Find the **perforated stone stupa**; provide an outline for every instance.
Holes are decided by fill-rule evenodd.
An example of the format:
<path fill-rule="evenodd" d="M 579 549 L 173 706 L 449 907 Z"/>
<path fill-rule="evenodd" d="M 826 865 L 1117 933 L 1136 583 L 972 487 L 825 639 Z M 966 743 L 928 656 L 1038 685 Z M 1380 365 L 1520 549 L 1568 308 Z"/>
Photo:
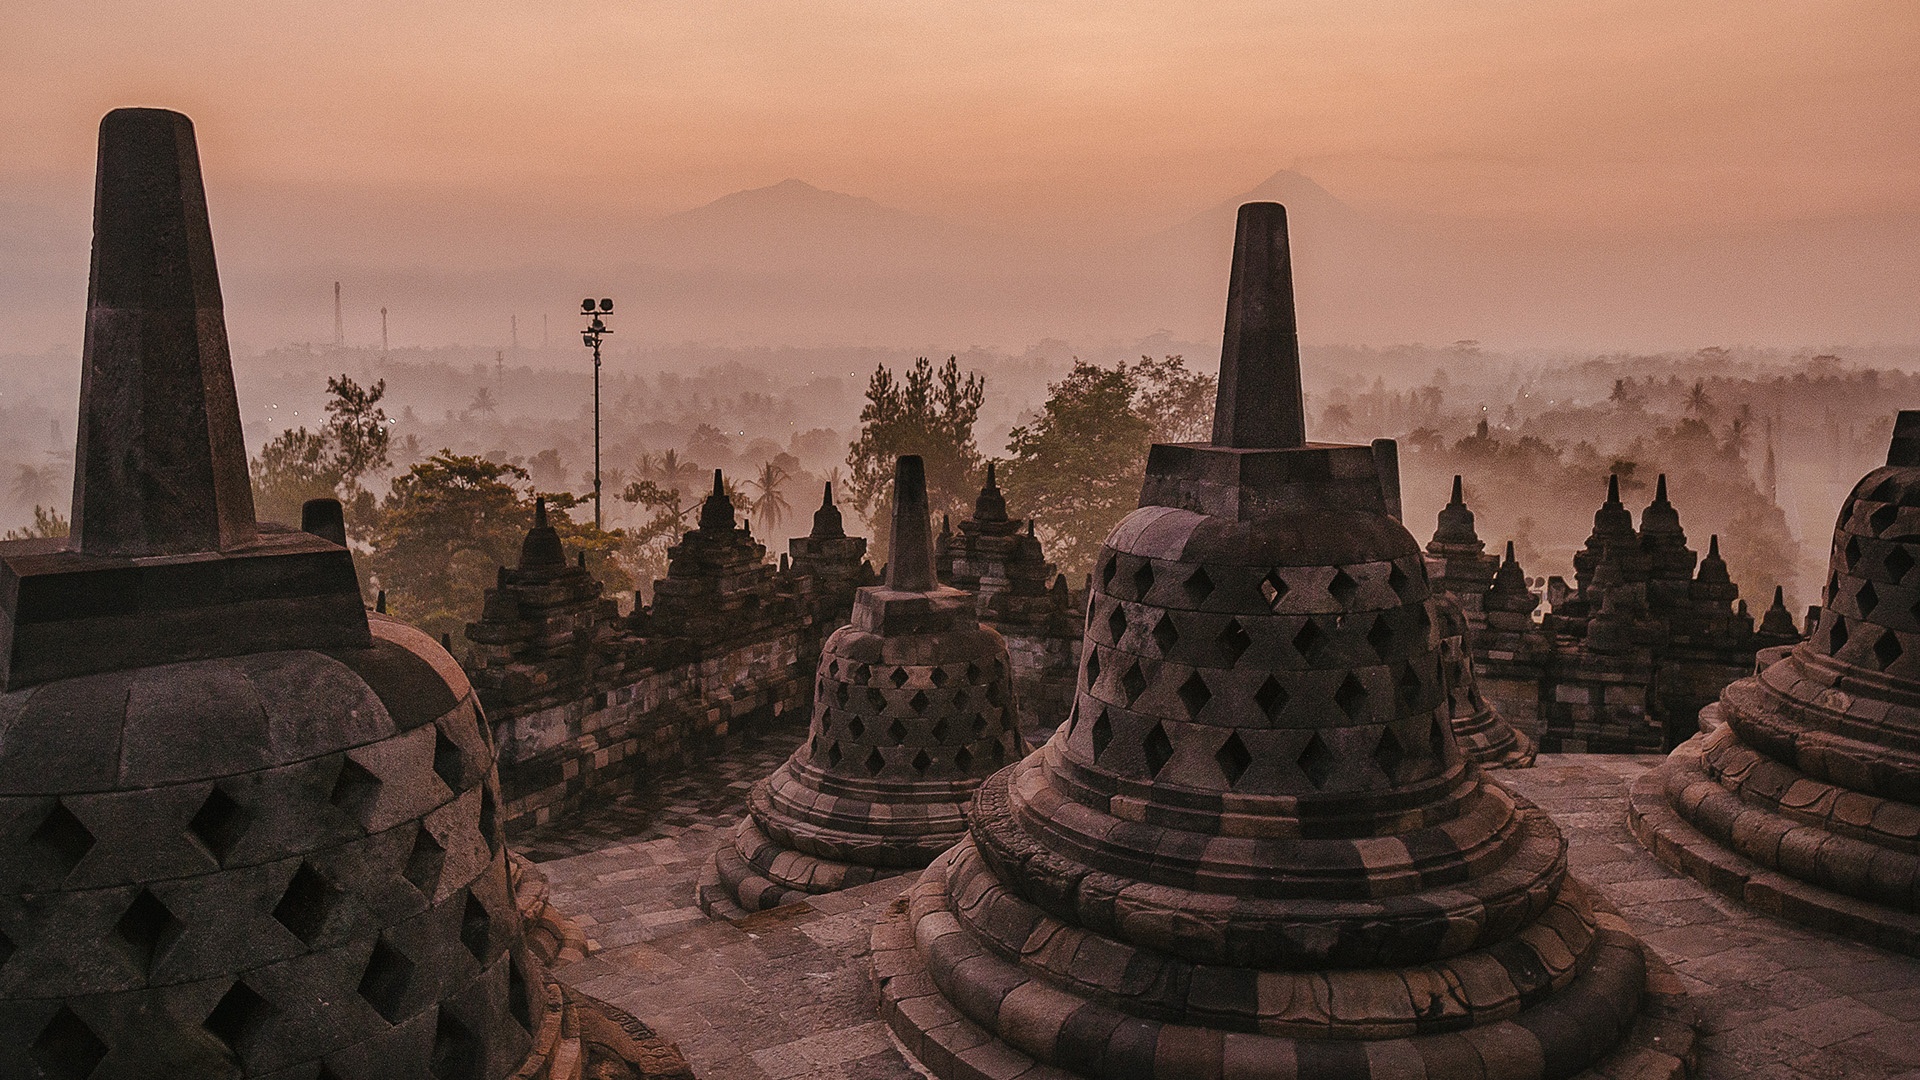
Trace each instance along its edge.
<path fill-rule="evenodd" d="M 1609 1053 L 1633 1024 L 1642 1001 L 1647 961 L 1630 932 L 1566 871 L 1564 842 L 1549 818 L 1465 761 L 1448 722 L 1420 547 L 1391 513 L 1397 485 L 1375 447 L 1306 444 L 1284 212 L 1276 203 L 1241 207 L 1212 443 L 1153 446 L 1140 508 L 1113 530 L 1097 560 L 1075 709 L 1044 747 L 984 783 L 969 811 L 969 836 L 929 866 L 873 939 L 885 1015 L 905 1045 L 937 1076 L 1153 1078 L 1525 1078 L 1570 1076 Z M 1678 1065 L 1643 1043 L 1640 1064 Z"/>
<path fill-rule="evenodd" d="M 0 543 L 6 692 L 0 694 L 0 1077 L 317 1077 L 347 1080 L 577 1076 L 584 1066 L 576 1007 L 526 945 L 498 823 L 492 747 L 467 678 L 441 646 L 410 626 L 363 611 L 350 552 L 338 542 L 339 511 L 312 514 L 318 535 L 255 522 L 193 128 L 179 113 L 137 108 L 110 113 L 101 124 L 94 240 L 71 538 Z"/>
<path fill-rule="evenodd" d="M 924 467 L 919 456 L 904 456 L 897 462 L 886 582 L 858 590 L 851 624 L 836 631 L 824 645 L 817 671 L 813 717 L 808 738 L 773 775 L 755 786 L 731 847 L 722 847 L 700 891 L 700 903 L 712 914 L 760 910 L 922 867 L 965 834 L 964 807 L 983 778 L 1027 753 L 1018 726 L 1008 653 L 1001 636 L 978 622 L 973 594 L 936 583 Z"/>
<path fill-rule="evenodd" d="M 1488 622 L 1484 602 L 1498 575 L 1500 561 L 1485 552 L 1485 545 L 1477 535 L 1474 516 L 1464 499 L 1462 477 L 1454 476 L 1451 501 L 1440 511 L 1437 530 L 1426 548 L 1426 561 L 1433 589 L 1430 600 L 1449 712 L 1456 739 L 1465 757 L 1487 768 L 1517 768 L 1532 765 L 1537 752 L 1531 737 L 1515 729 L 1479 691 L 1475 669 L 1475 639 Z"/>
<path fill-rule="evenodd" d="M 1844 501 L 1835 527 L 1824 604 L 1809 640 L 1760 652 L 1756 674 L 1733 683 L 1700 716 L 1700 731 L 1636 786 L 1629 806 L 1634 831 L 1663 862 L 1761 910 L 1920 956 L 1920 681 L 1920 465 L 1920 411 L 1900 412 L 1885 466 L 1867 474 Z M 1765 619 L 1780 633 L 1792 628 L 1779 595 Z"/>

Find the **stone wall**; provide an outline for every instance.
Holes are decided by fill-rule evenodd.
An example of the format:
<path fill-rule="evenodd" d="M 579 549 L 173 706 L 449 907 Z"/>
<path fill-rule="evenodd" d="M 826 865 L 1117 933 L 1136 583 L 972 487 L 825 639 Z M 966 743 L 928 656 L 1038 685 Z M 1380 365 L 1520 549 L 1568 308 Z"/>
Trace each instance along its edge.
<path fill-rule="evenodd" d="M 1072 706 L 1080 668 L 1081 640 L 1080 634 L 1063 635 L 1036 628 L 994 624 L 989 620 L 983 620 L 1000 632 L 1007 644 L 1012 667 L 1021 729 L 1034 743 L 1043 742 L 1065 720 Z"/>
<path fill-rule="evenodd" d="M 819 640 L 809 627 L 799 627 L 759 640 L 729 643 L 702 651 L 675 642 L 635 669 L 631 677 L 586 693 L 558 693 L 537 701 L 497 706 L 488 714 L 498 747 L 505 822 L 510 836 L 578 809 L 593 798 L 630 790 L 640 775 L 679 767 L 712 753 L 728 736 L 809 706 Z"/>

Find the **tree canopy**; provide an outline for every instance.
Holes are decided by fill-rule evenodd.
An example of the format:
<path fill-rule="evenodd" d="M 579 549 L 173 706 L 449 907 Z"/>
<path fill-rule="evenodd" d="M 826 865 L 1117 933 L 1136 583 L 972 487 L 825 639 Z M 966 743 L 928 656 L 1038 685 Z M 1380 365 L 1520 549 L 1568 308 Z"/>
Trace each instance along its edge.
<path fill-rule="evenodd" d="M 916 453 L 924 459 L 930 507 L 934 515 L 966 511 L 975 495 L 983 463 L 973 432 L 984 397 L 986 380 L 977 373 L 960 374 L 956 357 L 950 357 L 937 371 L 926 357 L 918 358 L 902 380 L 883 364 L 877 366 L 870 379 L 860 420 L 862 428 L 859 438 L 849 446 L 846 496 L 869 523 L 885 523 L 891 514 L 891 484 L 897 456 Z M 884 558 L 884 530 L 876 526 L 873 540 L 877 558 Z"/>

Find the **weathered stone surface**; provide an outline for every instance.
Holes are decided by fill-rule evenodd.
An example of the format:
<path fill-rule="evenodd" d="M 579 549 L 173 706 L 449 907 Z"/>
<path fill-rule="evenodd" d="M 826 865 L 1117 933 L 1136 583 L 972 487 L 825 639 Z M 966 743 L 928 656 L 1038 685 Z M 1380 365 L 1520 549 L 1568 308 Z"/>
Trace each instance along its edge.
<path fill-rule="evenodd" d="M 1759 672 L 1724 688 L 1718 704 L 1701 711 L 1700 731 L 1634 791 L 1635 832 L 1665 861 L 1725 892 L 1779 914 L 1907 952 L 1920 954 L 1920 858 L 1914 839 L 1920 828 L 1920 665 L 1907 649 L 1920 642 L 1920 580 L 1910 580 L 1920 542 L 1900 525 L 1901 509 L 1920 498 L 1920 467 L 1905 462 L 1901 433 L 1920 429 L 1920 412 L 1901 412 L 1887 465 L 1863 477 L 1843 505 L 1836 525 L 1826 595 L 1818 625 L 1809 641 L 1763 652 Z"/>
<path fill-rule="evenodd" d="M 1118 1078 L 1223 1075 L 1231 1031 L 1237 1064 L 1256 1076 L 1424 1076 L 1426 1061 L 1464 1060 L 1461 1038 L 1502 1077 L 1570 1076 L 1604 1056 L 1632 1024 L 1646 985 L 1643 950 L 1566 870 L 1563 840 L 1543 813 L 1484 778 L 1462 755 L 1452 728 L 1422 552 L 1392 514 L 1398 503 L 1371 447 L 1245 449 L 1229 446 L 1155 447 L 1140 508 L 1113 530 L 1095 566 L 1075 709 L 1043 748 L 985 781 L 972 801 L 967 837 L 923 872 L 887 935 L 891 968 L 909 971 L 885 982 L 891 1024 L 937 1076 L 1063 1074 Z M 1285 236 L 1245 234 L 1282 218 L 1247 208 L 1236 258 L 1262 253 L 1234 277 L 1261 272 Z M 1223 362 L 1224 410 L 1298 395 L 1298 384 L 1261 390 Z M 989 1041 L 956 1051 L 934 1031 L 968 1024 Z M 1238 356 L 1232 321 L 1224 356 Z M 1215 431 L 1239 432 L 1229 416 Z"/>

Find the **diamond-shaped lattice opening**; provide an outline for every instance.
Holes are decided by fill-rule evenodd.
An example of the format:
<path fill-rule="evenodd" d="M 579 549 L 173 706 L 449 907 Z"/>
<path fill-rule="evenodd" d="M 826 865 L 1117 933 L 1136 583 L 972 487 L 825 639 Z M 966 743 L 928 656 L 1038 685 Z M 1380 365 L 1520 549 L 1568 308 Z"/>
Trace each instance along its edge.
<path fill-rule="evenodd" d="M 1110 555 L 1102 566 L 1100 572 L 1101 586 L 1103 590 L 1109 590 L 1112 582 L 1118 571 L 1118 555 Z"/>
<path fill-rule="evenodd" d="M 1359 589 L 1358 582 L 1342 569 L 1336 571 L 1328 586 L 1329 593 L 1343 608 L 1350 606 Z"/>
<path fill-rule="evenodd" d="M 896 744 L 903 743 L 907 735 L 907 730 L 900 719 L 891 720 L 886 732 L 889 738 Z"/>
<path fill-rule="evenodd" d="M 829 745 L 826 756 L 828 762 L 831 767 L 837 767 L 843 759 L 843 755 L 838 741 L 834 741 Z"/>
<path fill-rule="evenodd" d="M 341 898 L 340 890 L 304 860 L 296 871 L 272 913 L 273 917 L 303 943 L 311 946 L 321 934 Z"/>
<path fill-rule="evenodd" d="M 865 730 L 864 721 L 858 716 L 851 716 L 847 722 L 847 729 L 850 736 L 857 741 L 863 738 Z"/>
<path fill-rule="evenodd" d="M 976 713 L 970 727 L 972 737 L 976 739 L 984 737 L 988 724 L 987 716 Z"/>
<path fill-rule="evenodd" d="M 439 1011 L 429 1061 L 429 1073 L 437 1080 L 466 1080 L 480 1075 L 483 1057 L 481 1040 L 443 1006 Z"/>
<path fill-rule="evenodd" d="M 896 666 L 888 676 L 889 680 L 895 688 L 899 688 L 903 687 L 910 677 L 906 668 Z"/>
<path fill-rule="evenodd" d="M 1422 695 L 1423 685 L 1416 669 L 1409 663 L 1403 663 L 1395 685 L 1401 702 L 1409 708 L 1417 706 Z"/>
<path fill-rule="evenodd" d="M 1007 758 L 1007 748 L 1005 743 L 997 738 L 990 746 L 990 753 L 993 763 L 997 766 L 1004 763 Z"/>
<path fill-rule="evenodd" d="M 59 1080 L 87 1080 L 108 1053 L 108 1047 L 83 1020 L 63 1004 L 29 1046 L 29 1056 L 50 1077 Z"/>
<path fill-rule="evenodd" d="M 1091 728 L 1090 734 L 1095 760 L 1098 761 L 1111 741 L 1112 733 L 1111 724 L 1107 712 L 1103 709 L 1096 718 Z"/>
<path fill-rule="evenodd" d="M 1896 505 L 1888 504 L 1877 509 L 1869 516 L 1869 526 L 1876 535 L 1884 533 L 1894 522 L 1897 517 L 1898 509 Z"/>
<path fill-rule="evenodd" d="M 1829 654 L 1837 654 L 1845 645 L 1849 636 L 1845 623 L 1845 618 L 1837 613 L 1822 613 L 1822 622 L 1830 622 L 1831 626 L 1829 631 L 1830 643 Z"/>
<path fill-rule="evenodd" d="M 203 1023 L 203 1027 L 224 1045 L 238 1059 L 257 1043 L 277 1011 L 273 1005 L 242 981 L 235 983 L 219 1001 Z"/>
<path fill-rule="evenodd" d="M 1366 709 L 1368 696 L 1366 689 L 1356 676 L 1349 673 L 1333 695 L 1335 704 L 1350 718 L 1357 720 Z"/>
<path fill-rule="evenodd" d="M 466 896 L 462 914 L 460 933 L 461 942 L 475 959 L 484 964 L 487 957 L 490 938 L 491 917 L 485 906 L 470 890 Z"/>
<path fill-rule="evenodd" d="M 1894 546 L 1883 561 L 1891 580 L 1896 584 L 1900 583 L 1915 565 L 1916 561 L 1905 546 Z"/>
<path fill-rule="evenodd" d="M 403 1017 L 402 1010 L 411 987 L 415 968 L 413 962 L 382 938 L 375 944 L 358 986 L 358 992 L 390 1024 L 398 1023 Z"/>
<path fill-rule="evenodd" d="M 1128 670 L 1124 674 L 1121 681 L 1126 705 L 1131 706 L 1134 702 L 1147 687 L 1147 681 L 1137 661 L 1129 666 Z"/>
<path fill-rule="evenodd" d="M 966 681 L 971 684 L 977 684 L 981 681 L 982 673 L 978 665 L 970 662 L 967 667 L 966 672 Z"/>
<path fill-rule="evenodd" d="M 1403 571 L 1396 562 L 1392 565 L 1386 582 L 1394 593 L 1403 603 L 1411 601 L 1407 587 L 1412 584 L 1412 578 Z"/>
<path fill-rule="evenodd" d="M 921 748 L 910 762 L 917 774 L 924 776 L 932 762 L 925 750 Z"/>
<path fill-rule="evenodd" d="M 960 710 L 965 708 L 970 700 L 970 694 L 967 688 L 963 686 L 957 688 L 954 692 L 952 700 L 952 705 L 955 710 Z"/>
<path fill-rule="evenodd" d="M 1313 619 L 1308 619 L 1292 639 L 1292 645 L 1299 654 L 1310 661 L 1317 659 L 1321 650 L 1327 642 L 1328 636 Z"/>
<path fill-rule="evenodd" d="M 479 829 L 491 855 L 498 853 L 497 810 L 492 786 L 482 785 L 479 814 Z"/>
<path fill-rule="evenodd" d="M 1846 568 L 1851 570 L 1856 566 L 1862 551 L 1859 537 L 1853 535 L 1848 541 L 1843 550 Z"/>
<path fill-rule="evenodd" d="M 1179 635 L 1170 614 L 1163 613 L 1156 623 L 1152 632 L 1152 636 L 1163 655 L 1169 653 L 1178 643 Z"/>
<path fill-rule="evenodd" d="M 1291 588 L 1278 571 L 1274 569 L 1263 580 L 1260 587 L 1262 595 L 1269 607 L 1277 611 L 1280 605 Z"/>
<path fill-rule="evenodd" d="M 1251 646 L 1252 640 L 1250 636 L 1236 619 L 1229 619 L 1215 640 L 1228 657 L 1229 665 L 1237 664 L 1239 660 Z"/>
<path fill-rule="evenodd" d="M 930 729 L 930 733 L 935 742 L 943 744 L 947 742 L 951 728 L 947 718 L 941 717 L 934 722 Z"/>
<path fill-rule="evenodd" d="M 1091 690 L 1098 678 L 1100 667 L 1097 648 L 1089 647 L 1086 665 L 1086 687 Z"/>
<path fill-rule="evenodd" d="M 252 815 L 217 785 L 210 792 L 187 825 L 188 830 L 220 864 L 224 864 L 250 823 Z"/>
<path fill-rule="evenodd" d="M 933 686 L 937 687 L 943 687 L 949 680 L 950 676 L 944 667 L 937 666 L 931 669 L 930 676 L 930 680 Z"/>
<path fill-rule="evenodd" d="M 28 838 L 28 845 L 39 853 L 41 857 L 54 867 L 58 876 L 63 878 L 72 871 L 94 846 L 95 838 L 62 801 L 56 801 L 47 815 Z"/>
<path fill-rule="evenodd" d="M 114 933 L 143 973 L 150 972 L 154 964 L 179 937 L 186 925 L 148 889 L 143 888 L 114 927 Z"/>
<path fill-rule="evenodd" d="M 908 703 L 910 710 L 916 715 L 924 715 L 930 703 L 930 699 L 925 691 L 917 691 Z"/>
<path fill-rule="evenodd" d="M 1269 675 L 1254 695 L 1255 702 L 1270 721 L 1275 719 L 1288 702 L 1290 696 L 1286 690 L 1274 676 Z"/>
<path fill-rule="evenodd" d="M 1198 567 L 1182 582 L 1182 587 L 1189 601 L 1196 605 L 1203 603 L 1214 591 L 1215 585 L 1203 567 Z"/>
<path fill-rule="evenodd" d="M 870 683 L 872 674 L 872 665 L 861 663 L 854 670 L 852 681 L 854 684 L 864 686 Z"/>
<path fill-rule="evenodd" d="M 830 661 L 827 670 L 829 676 L 837 677 L 839 673 L 840 665 L 837 659 Z"/>
<path fill-rule="evenodd" d="M 969 749 L 963 746 L 956 752 L 954 760 L 955 767 L 963 774 L 967 773 L 973 765 L 973 755 Z"/>
<path fill-rule="evenodd" d="M 1110 632 L 1110 641 L 1117 645 L 1127 630 L 1128 622 L 1123 604 L 1116 604 L 1107 621 Z"/>
<path fill-rule="evenodd" d="M 4 968 L 7 961 L 17 949 L 12 940 L 4 931 L 0 931 L 0 968 Z"/>
<path fill-rule="evenodd" d="M 1154 583 L 1155 577 L 1150 560 L 1143 560 L 1140 566 L 1131 577 L 1137 597 L 1144 600 Z"/>
<path fill-rule="evenodd" d="M 1403 771 L 1409 759 L 1409 752 L 1390 727 L 1384 729 L 1372 755 L 1374 761 L 1391 780 L 1400 781 L 1403 777 Z"/>
<path fill-rule="evenodd" d="M 885 768 L 885 758 L 877 747 L 876 747 L 871 749 L 869 754 L 864 763 L 866 770 L 872 775 L 876 775 Z"/>
<path fill-rule="evenodd" d="M 1252 756 L 1236 732 L 1231 732 L 1216 753 L 1215 757 L 1230 787 L 1236 785 L 1252 763 Z"/>
<path fill-rule="evenodd" d="M 837 704 L 844 708 L 849 702 L 851 695 L 851 689 L 848 684 L 842 683 L 837 685 L 833 695 Z"/>
<path fill-rule="evenodd" d="M 433 770 L 453 792 L 463 791 L 462 783 L 464 776 L 464 755 L 458 745 L 436 725 Z"/>
<path fill-rule="evenodd" d="M 522 1028 L 529 1031 L 533 1031 L 533 1020 L 531 1010 L 531 994 L 526 976 L 516 960 L 509 958 L 508 996 L 509 1013 Z"/>
<path fill-rule="evenodd" d="M 1885 670 L 1898 660 L 1903 654 L 1903 649 L 1894 631 L 1884 629 L 1876 641 L 1873 650 L 1880 669 Z"/>
<path fill-rule="evenodd" d="M 362 821 L 376 798 L 382 783 L 379 778 L 350 757 L 343 757 L 341 767 L 329 797 L 330 803 Z"/>
<path fill-rule="evenodd" d="M 1856 595 L 1856 602 L 1861 617 L 1869 617 L 1879 601 L 1878 593 L 1871 581 L 1867 581 L 1862 584 Z"/>
<path fill-rule="evenodd" d="M 1331 776 L 1337 763 L 1335 754 L 1317 731 L 1312 733 L 1296 759 L 1296 764 L 1316 789 L 1324 788 Z"/>
<path fill-rule="evenodd" d="M 421 893 L 431 899 L 435 892 L 445 860 L 445 848 L 423 824 L 417 830 L 416 837 L 402 874 Z"/>
<path fill-rule="evenodd" d="M 1169 738 L 1162 725 L 1156 723 L 1147 734 L 1143 741 L 1143 750 L 1150 775 L 1157 775 L 1172 757 L 1173 749 Z"/>
<path fill-rule="evenodd" d="M 1211 699 L 1212 693 L 1201 673 L 1195 670 L 1182 685 L 1177 692 L 1190 718 L 1196 718 Z"/>
<path fill-rule="evenodd" d="M 875 710 L 880 710 L 885 708 L 887 701 L 884 691 L 878 687 L 869 687 L 867 693 L 868 704 Z"/>
<path fill-rule="evenodd" d="M 1367 642 L 1382 659 L 1390 659 L 1397 639 L 1391 621 L 1383 614 L 1375 617 L 1374 622 L 1367 635 Z"/>

